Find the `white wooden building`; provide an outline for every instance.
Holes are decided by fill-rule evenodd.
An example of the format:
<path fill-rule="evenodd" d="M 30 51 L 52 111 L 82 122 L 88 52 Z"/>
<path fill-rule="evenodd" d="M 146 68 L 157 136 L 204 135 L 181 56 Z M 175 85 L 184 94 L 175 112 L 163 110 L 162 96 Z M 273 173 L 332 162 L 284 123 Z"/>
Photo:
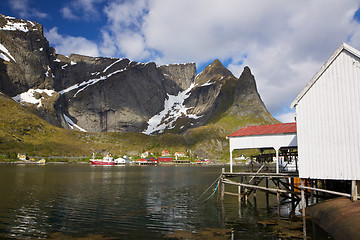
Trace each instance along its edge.
<path fill-rule="evenodd" d="M 300 178 L 347 180 L 360 180 L 360 52 L 347 44 L 343 43 L 330 58 L 321 68 L 291 104 L 291 107 L 295 107 L 296 111 L 298 146 L 298 160 L 299 174 Z"/>
<path fill-rule="evenodd" d="M 274 149 L 276 152 L 276 170 L 279 174 L 279 151 L 281 147 L 297 147 L 296 123 L 284 123 L 282 124 L 277 124 L 254 126 L 250 126 L 242 128 L 228 136 L 230 148 L 230 172 L 234 171 L 233 170 L 233 159 L 232 154 L 234 150 L 245 149 Z"/>

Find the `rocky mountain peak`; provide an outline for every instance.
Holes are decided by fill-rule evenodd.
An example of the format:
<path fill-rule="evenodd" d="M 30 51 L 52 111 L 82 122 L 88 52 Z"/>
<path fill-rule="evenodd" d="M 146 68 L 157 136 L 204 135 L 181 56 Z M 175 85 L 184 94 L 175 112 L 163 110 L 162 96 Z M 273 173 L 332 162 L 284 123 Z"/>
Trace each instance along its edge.
<path fill-rule="evenodd" d="M 7 16 L 0 14 L 0 30 L 13 31 L 17 31 L 25 33 L 31 31 L 37 31 L 42 34 L 43 34 L 43 27 L 41 24 L 31 21 L 20 19 L 15 18 L 13 17 Z"/>
<path fill-rule="evenodd" d="M 196 75 L 196 63 L 173 64 L 158 66 L 154 63 L 141 63 L 121 58 L 90 57 L 77 54 L 66 56 L 59 54 L 50 46 L 43 34 L 42 25 L 30 21 L 12 18 L 0 15 L 0 91 L 6 94 L 27 107 L 31 106 L 33 111 L 52 124 L 68 128 L 91 132 L 142 132 L 146 134 L 177 133 L 184 133 L 190 129 L 206 125 L 210 122 L 214 122 L 229 112 L 234 115 L 244 115 L 251 114 L 267 116 L 268 113 L 257 92 L 255 79 L 247 66 L 238 80 L 218 59 L 209 64 L 200 74 Z"/>
<path fill-rule="evenodd" d="M 208 83 L 214 82 L 225 79 L 225 78 L 230 77 L 234 77 L 232 73 L 219 61 L 221 60 L 216 59 L 204 69 L 201 73 L 196 76 L 195 82 L 199 85 L 206 84 L 204 83 L 210 82 Z"/>
<path fill-rule="evenodd" d="M 54 57 L 54 49 L 50 48 L 48 43 L 43 34 L 43 27 L 39 24 L 35 22 L 0 15 L 0 74 L 1 78 L 0 85 L 0 90 L 9 95 L 13 96 L 19 93 L 26 91 L 30 88 L 51 88 L 53 83 L 52 65 L 52 61 Z"/>
<path fill-rule="evenodd" d="M 245 66 L 243 71 L 241 75 L 240 76 L 235 88 L 235 96 L 236 96 L 235 100 L 240 102 L 244 100 L 244 98 L 249 98 L 249 96 L 256 95 L 252 97 L 254 98 L 255 97 L 260 99 L 260 95 L 258 93 L 255 78 L 252 74 L 250 68 L 247 66 Z"/>
<path fill-rule="evenodd" d="M 164 82 L 166 86 L 168 92 L 173 95 L 185 90 L 189 88 L 194 81 L 194 79 L 196 75 L 196 64 L 194 63 L 188 63 L 184 64 L 171 64 L 159 66 L 159 69 L 164 78 Z"/>

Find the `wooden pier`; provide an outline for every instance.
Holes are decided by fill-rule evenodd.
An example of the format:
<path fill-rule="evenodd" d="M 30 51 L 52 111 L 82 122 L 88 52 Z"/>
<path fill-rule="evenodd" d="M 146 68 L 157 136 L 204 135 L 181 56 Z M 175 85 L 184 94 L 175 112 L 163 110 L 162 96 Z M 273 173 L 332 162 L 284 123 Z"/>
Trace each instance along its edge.
<path fill-rule="evenodd" d="M 226 172 L 223 167 L 220 178 L 219 193 L 218 200 L 223 201 L 226 195 L 234 196 L 238 197 L 239 203 L 243 201 L 247 202 L 250 195 L 253 194 L 256 198 L 256 191 L 262 191 L 266 193 L 267 203 L 269 200 L 269 194 L 276 195 L 279 211 L 280 211 L 281 200 L 290 200 L 293 210 L 301 203 L 303 217 L 305 215 L 305 208 L 310 205 L 317 203 L 322 199 L 326 199 L 333 195 L 349 197 L 354 201 L 360 198 L 357 192 L 357 187 L 356 182 L 351 182 L 349 189 L 351 186 L 351 193 L 343 192 L 336 189 L 334 190 L 329 189 L 331 182 L 327 182 L 323 180 L 311 179 L 300 179 L 298 172 L 283 172 L 277 173 L 274 171 L 265 170 L 265 165 L 262 165 L 257 172 Z M 234 191 L 234 187 L 230 188 L 230 186 L 237 186 Z"/>

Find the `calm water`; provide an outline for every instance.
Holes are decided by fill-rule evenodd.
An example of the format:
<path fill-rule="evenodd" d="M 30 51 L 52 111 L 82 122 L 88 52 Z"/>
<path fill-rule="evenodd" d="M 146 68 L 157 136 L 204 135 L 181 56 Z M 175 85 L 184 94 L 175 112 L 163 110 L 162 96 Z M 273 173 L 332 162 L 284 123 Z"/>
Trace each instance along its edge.
<path fill-rule="evenodd" d="M 276 197 L 271 195 L 269 207 L 266 203 L 264 193 L 258 192 L 256 200 L 251 197 L 247 205 L 243 204 L 239 207 L 237 197 L 226 196 L 223 205 L 216 200 L 217 194 L 205 203 L 196 199 L 217 179 L 221 171 L 221 167 L 180 166 L 146 166 L 142 167 L 132 166 L 120 166 L 108 167 L 84 165 L 48 165 L 44 166 L 0 165 L 0 238 L 42 238 L 65 239 L 71 238 L 118 239 L 175 239 L 181 237 L 188 239 L 222 239 L 280 239 L 276 233 L 285 228 L 290 224 L 293 231 L 301 231 L 303 226 L 298 224 L 299 218 L 288 222 L 287 205 L 283 205 L 281 209 L 281 216 L 277 215 Z M 326 235 L 311 223 L 306 233 L 313 239 L 327 239 Z M 212 193 L 210 191 L 201 198 L 205 199 Z"/>

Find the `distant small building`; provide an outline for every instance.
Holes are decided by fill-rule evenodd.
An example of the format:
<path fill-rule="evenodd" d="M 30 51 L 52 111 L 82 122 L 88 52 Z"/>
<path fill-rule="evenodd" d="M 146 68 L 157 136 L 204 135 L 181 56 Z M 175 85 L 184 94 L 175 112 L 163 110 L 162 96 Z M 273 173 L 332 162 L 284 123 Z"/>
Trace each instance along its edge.
<path fill-rule="evenodd" d="M 183 152 L 177 152 L 173 155 L 175 155 L 175 157 L 186 157 L 186 154 Z"/>
<path fill-rule="evenodd" d="M 145 158 L 152 155 L 152 152 L 151 151 L 147 151 L 141 154 L 141 158 Z"/>
<path fill-rule="evenodd" d="M 37 162 L 40 164 L 45 164 L 46 162 L 47 161 L 43 158 Z"/>
<path fill-rule="evenodd" d="M 135 163 L 139 165 L 156 165 L 160 162 L 158 160 L 153 157 L 146 157 L 148 158 L 143 158 L 136 160 L 136 162 Z"/>
<path fill-rule="evenodd" d="M 210 160 L 208 159 L 198 159 L 197 162 L 197 164 L 209 164 L 210 162 Z"/>
<path fill-rule="evenodd" d="M 172 162 L 173 160 L 173 158 L 171 157 L 159 157 L 158 160 L 160 162 Z"/>
<path fill-rule="evenodd" d="M 163 150 L 161 156 L 170 156 L 170 154 L 168 150 Z"/>
<path fill-rule="evenodd" d="M 26 154 L 20 153 L 18 153 L 17 158 L 20 160 L 27 160 L 27 158 Z"/>

